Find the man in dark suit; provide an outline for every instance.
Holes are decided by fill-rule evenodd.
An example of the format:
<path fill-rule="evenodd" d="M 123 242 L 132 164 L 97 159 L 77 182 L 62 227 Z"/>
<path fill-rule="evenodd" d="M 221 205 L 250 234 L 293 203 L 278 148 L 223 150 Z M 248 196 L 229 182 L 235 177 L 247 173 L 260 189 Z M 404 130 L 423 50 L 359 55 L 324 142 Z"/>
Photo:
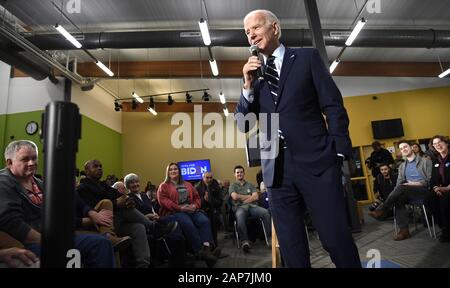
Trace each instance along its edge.
<path fill-rule="evenodd" d="M 358 252 L 348 227 L 342 182 L 341 164 L 345 157 L 351 155 L 351 143 L 348 130 L 349 120 L 339 91 L 321 59 L 317 50 L 308 48 L 300 49 L 285 48 L 279 41 L 281 33 L 280 22 L 272 12 L 264 10 L 257 10 L 249 13 L 244 19 L 244 28 L 250 45 L 257 45 L 264 61 L 255 56 L 251 56 L 243 68 L 244 84 L 242 94 L 236 109 L 236 116 L 240 130 L 246 124 L 239 120 L 240 116 L 255 113 L 259 118 L 260 131 L 268 135 L 260 134 L 263 177 L 264 182 L 268 188 L 270 205 L 284 263 L 288 267 L 310 267 L 309 250 L 307 237 L 304 225 L 304 212 L 308 209 L 323 246 L 330 254 L 332 260 L 337 267 L 361 267 Z M 279 122 L 270 122 L 270 131 L 261 131 L 262 116 L 270 113 L 278 117 Z M 265 66 L 263 77 L 257 78 L 257 70 Z M 276 153 L 265 153 L 268 149 Z M 327 117 L 325 122 L 323 114 Z"/>

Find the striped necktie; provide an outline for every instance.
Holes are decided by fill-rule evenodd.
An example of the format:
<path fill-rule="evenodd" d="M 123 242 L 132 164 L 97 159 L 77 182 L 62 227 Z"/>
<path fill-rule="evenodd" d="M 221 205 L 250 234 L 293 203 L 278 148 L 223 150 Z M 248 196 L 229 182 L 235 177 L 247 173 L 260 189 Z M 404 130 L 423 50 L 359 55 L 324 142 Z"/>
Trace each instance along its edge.
<path fill-rule="evenodd" d="M 272 95 L 275 104 L 277 104 L 278 91 L 279 87 L 279 76 L 274 62 L 275 58 L 274 56 L 270 56 L 269 58 L 268 56 L 267 63 L 265 73 L 265 77 Z"/>

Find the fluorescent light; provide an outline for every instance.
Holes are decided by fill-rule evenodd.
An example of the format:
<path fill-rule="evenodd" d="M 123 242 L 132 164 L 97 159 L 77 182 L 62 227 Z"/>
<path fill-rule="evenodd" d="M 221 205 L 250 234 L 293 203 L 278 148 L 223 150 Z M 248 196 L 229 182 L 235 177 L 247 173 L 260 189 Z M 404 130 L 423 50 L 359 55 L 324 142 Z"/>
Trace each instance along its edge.
<path fill-rule="evenodd" d="M 227 103 L 226 102 L 226 100 L 224 95 L 221 91 L 219 94 L 220 102 L 223 104 Z"/>
<path fill-rule="evenodd" d="M 61 26 L 61 25 L 57 24 L 54 26 L 56 30 L 60 33 L 69 41 L 77 48 L 81 48 L 82 46 L 82 44 L 78 41 L 66 30 Z"/>
<path fill-rule="evenodd" d="M 223 111 L 226 118 L 227 116 L 228 118 L 229 114 L 227 107 L 223 108 Z"/>
<path fill-rule="evenodd" d="M 359 20 L 357 24 L 354 28 L 352 32 L 348 38 L 345 43 L 347 46 L 351 46 L 353 42 L 356 38 L 359 33 L 362 29 L 366 22 L 367 21 L 363 18 L 360 20 Z"/>
<path fill-rule="evenodd" d="M 211 41 L 208 26 L 207 21 L 202 18 L 201 18 L 199 22 L 198 21 L 200 29 L 204 44 L 207 46 L 209 46 L 211 43 Z"/>
<path fill-rule="evenodd" d="M 450 74 L 450 68 L 440 74 L 439 75 L 438 77 L 441 78 L 445 77 L 446 75 Z"/>
<path fill-rule="evenodd" d="M 111 77 L 114 76 L 114 73 L 100 61 L 96 61 L 96 65 L 99 67 L 107 74 Z"/>
<path fill-rule="evenodd" d="M 151 113 L 155 116 L 157 116 L 157 113 L 155 109 L 154 104 L 153 106 L 149 106 L 148 109 L 149 112 Z"/>
<path fill-rule="evenodd" d="M 133 92 L 132 93 L 132 97 L 134 97 L 139 103 L 143 103 L 144 102 L 143 100 L 137 93 Z"/>
<path fill-rule="evenodd" d="M 210 65 L 212 73 L 214 76 L 218 76 L 219 74 L 217 63 L 215 59 L 211 60 L 209 60 Z"/>
<path fill-rule="evenodd" d="M 332 64 L 331 63 L 329 70 L 330 68 L 330 73 L 331 75 L 340 62 L 340 61 L 341 60 L 337 59 L 335 60 L 334 60 Z"/>

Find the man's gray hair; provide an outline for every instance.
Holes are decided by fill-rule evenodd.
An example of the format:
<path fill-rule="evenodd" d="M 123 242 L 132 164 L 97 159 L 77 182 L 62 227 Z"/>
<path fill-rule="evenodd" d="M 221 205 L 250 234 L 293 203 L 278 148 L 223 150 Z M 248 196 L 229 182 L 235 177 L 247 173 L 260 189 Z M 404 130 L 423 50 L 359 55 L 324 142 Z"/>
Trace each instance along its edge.
<path fill-rule="evenodd" d="M 247 18 L 256 13 L 260 13 L 264 14 L 265 18 L 267 22 L 266 24 L 271 24 L 275 22 L 278 24 L 279 31 L 278 32 L 278 40 L 281 36 L 282 32 L 281 25 L 281 23 L 277 16 L 272 12 L 268 10 L 260 9 L 256 10 L 254 10 L 250 12 L 244 17 L 243 21 L 244 23 L 247 19 Z"/>
<path fill-rule="evenodd" d="M 127 174 L 124 178 L 124 183 L 126 188 L 129 189 L 129 187 L 130 183 L 135 181 L 139 181 L 139 179 L 138 175 L 134 174 L 135 173 L 129 173 L 131 174 Z"/>
<path fill-rule="evenodd" d="M 24 147 L 28 147 L 34 149 L 38 154 L 38 149 L 36 144 L 33 142 L 29 140 L 17 140 L 8 144 L 8 145 L 5 150 L 4 155 L 5 161 L 9 159 L 14 159 L 17 152 L 19 150 Z"/>
<path fill-rule="evenodd" d="M 115 182 L 112 186 L 112 188 L 117 189 L 118 189 L 119 185 L 124 185 L 124 183 L 120 181 Z"/>

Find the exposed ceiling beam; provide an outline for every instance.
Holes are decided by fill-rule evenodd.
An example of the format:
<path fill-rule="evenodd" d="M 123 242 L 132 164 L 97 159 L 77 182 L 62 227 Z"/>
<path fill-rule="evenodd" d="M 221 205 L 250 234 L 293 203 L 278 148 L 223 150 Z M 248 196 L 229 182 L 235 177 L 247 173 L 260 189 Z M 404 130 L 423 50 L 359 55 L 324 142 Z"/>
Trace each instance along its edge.
<path fill-rule="evenodd" d="M 319 52 L 321 58 L 325 65 L 328 66 L 328 58 L 324 40 L 323 33 L 321 25 L 320 18 L 317 6 L 316 0 L 304 0 L 304 3 L 308 21 L 310 27 L 312 32 L 312 39 L 313 45 Z"/>
<path fill-rule="evenodd" d="M 118 73 L 116 61 L 111 63 L 111 69 L 120 79 L 159 78 L 213 78 L 208 62 L 202 62 L 202 72 L 200 69 L 200 63 L 197 61 L 153 61 L 151 62 L 120 62 L 120 74 Z M 333 76 L 375 76 L 398 77 L 435 77 L 442 72 L 438 62 L 362 62 L 342 61 L 333 74 Z M 232 61 L 219 61 L 218 65 L 221 73 L 219 78 L 242 78 L 242 68 L 245 62 L 240 60 L 234 60 Z M 78 63 L 77 73 L 85 77 L 94 78 L 117 79 L 117 77 L 109 78 L 93 63 Z M 26 77 L 27 75 L 15 68 L 14 73 L 14 77 Z M 450 67 L 450 63 L 442 63 L 443 67 Z"/>

